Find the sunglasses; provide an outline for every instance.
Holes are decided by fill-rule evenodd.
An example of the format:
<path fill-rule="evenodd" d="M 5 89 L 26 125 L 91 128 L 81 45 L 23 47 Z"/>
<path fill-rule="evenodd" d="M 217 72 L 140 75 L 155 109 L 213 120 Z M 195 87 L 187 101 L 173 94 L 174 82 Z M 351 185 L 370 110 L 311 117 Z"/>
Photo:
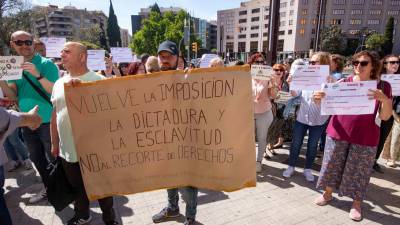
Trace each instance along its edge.
<path fill-rule="evenodd" d="M 264 64 L 264 61 L 260 60 L 258 60 L 254 62 L 256 63 L 254 64 Z"/>
<path fill-rule="evenodd" d="M 285 72 L 285 70 L 281 69 L 274 69 L 273 68 L 274 72 Z"/>
<path fill-rule="evenodd" d="M 367 61 L 354 61 L 352 62 L 353 66 L 357 67 L 359 65 L 363 66 L 362 67 L 366 66 L 371 62 Z"/>
<path fill-rule="evenodd" d="M 309 64 L 311 65 L 315 65 L 320 62 L 318 61 L 309 61 Z"/>
<path fill-rule="evenodd" d="M 33 42 L 32 40 L 18 40 L 16 41 L 12 41 L 18 46 L 23 46 L 25 44 L 27 46 L 32 46 Z"/>
<path fill-rule="evenodd" d="M 393 65 L 394 64 L 400 64 L 400 61 L 387 61 L 385 62 L 384 63 L 384 64 L 388 64 L 388 63 Z"/>

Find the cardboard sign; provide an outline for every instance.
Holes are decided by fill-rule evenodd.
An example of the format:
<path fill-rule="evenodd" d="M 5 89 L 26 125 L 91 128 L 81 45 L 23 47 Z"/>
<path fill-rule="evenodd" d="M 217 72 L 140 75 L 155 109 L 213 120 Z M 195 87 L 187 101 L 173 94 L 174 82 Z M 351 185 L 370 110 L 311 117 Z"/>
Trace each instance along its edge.
<path fill-rule="evenodd" d="M 133 62 L 133 57 L 132 52 L 130 48 L 126 48 L 115 47 L 111 48 L 110 47 L 112 57 L 114 63 L 129 63 Z"/>
<path fill-rule="evenodd" d="M 215 54 L 203 54 L 200 62 L 200 68 L 208 68 L 210 65 L 210 61 L 215 58 L 218 58 L 219 56 Z"/>
<path fill-rule="evenodd" d="M 87 194 L 90 200 L 118 194 L 129 194 L 165 188 L 188 186 L 223 191 L 232 191 L 247 187 L 254 187 L 256 183 L 254 139 L 254 121 L 250 67 L 230 67 L 189 70 L 186 75 L 183 71 L 171 71 L 113 79 L 81 84 L 76 87 L 65 86 L 66 100 L 79 160 Z"/>
<path fill-rule="evenodd" d="M 45 44 L 46 50 L 46 57 L 51 58 L 59 58 L 62 56 L 60 56 L 62 49 L 63 49 L 66 42 L 66 38 L 47 37 L 43 37 L 39 39 Z"/>
<path fill-rule="evenodd" d="M 21 66 L 23 62 L 23 57 L 21 56 L 0 56 L 0 80 L 16 80 L 21 79 L 23 70 L 22 70 Z"/>
<path fill-rule="evenodd" d="M 106 70 L 105 59 L 105 50 L 88 50 L 88 54 L 87 65 L 90 70 Z"/>
<path fill-rule="evenodd" d="M 252 65 L 251 68 L 251 74 L 253 78 L 261 80 L 267 80 L 269 81 L 274 73 L 273 69 L 271 66 L 261 65 Z"/>

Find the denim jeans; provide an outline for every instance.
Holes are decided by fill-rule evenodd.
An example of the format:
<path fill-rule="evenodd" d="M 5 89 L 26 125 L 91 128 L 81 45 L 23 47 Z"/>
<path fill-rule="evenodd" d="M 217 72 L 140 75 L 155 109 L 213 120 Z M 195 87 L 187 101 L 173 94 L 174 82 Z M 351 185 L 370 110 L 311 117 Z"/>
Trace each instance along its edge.
<path fill-rule="evenodd" d="M 185 187 L 180 189 L 184 192 L 182 198 L 185 200 L 186 204 L 186 210 L 185 214 L 187 219 L 188 218 L 194 219 L 196 218 L 197 208 L 197 201 L 198 189 L 194 187 Z M 179 198 L 178 188 L 173 188 L 175 189 L 167 189 L 168 197 L 168 207 L 174 210 L 179 208 L 178 204 Z"/>
<path fill-rule="evenodd" d="M 33 131 L 26 127 L 22 128 L 22 134 L 29 152 L 31 160 L 34 164 L 38 171 L 45 185 L 48 178 L 48 174 L 45 168 L 48 166 L 49 162 L 54 160 L 51 154 L 51 143 L 50 130 L 50 126 L 47 122 L 47 124 L 43 124 L 37 129 Z"/>
<path fill-rule="evenodd" d="M 0 225 L 11 225 L 12 223 L 10 215 L 5 201 L 4 195 L 4 191 L 3 187 L 5 182 L 4 170 L 2 164 L 0 167 Z"/>
<path fill-rule="evenodd" d="M 325 127 L 324 125 L 310 126 L 296 121 L 293 130 L 293 138 L 290 150 L 289 166 L 295 167 L 297 160 L 299 156 L 303 141 L 308 129 L 309 133 L 307 147 L 306 160 L 305 169 L 310 169 L 314 161 L 316 154 L 318 142 Z"/>
<path fill-rule="evenodd" d="M 15 131 L 8 136 L 4 143 L 4 147 L 8 157 L 12 160 L 17 161 L 20 159 L 25 160 L 29 158 L 29 156 L 27 148 L 24 142 L 23 143 L 19 135 L 19 131 L 18 127 Z"/>

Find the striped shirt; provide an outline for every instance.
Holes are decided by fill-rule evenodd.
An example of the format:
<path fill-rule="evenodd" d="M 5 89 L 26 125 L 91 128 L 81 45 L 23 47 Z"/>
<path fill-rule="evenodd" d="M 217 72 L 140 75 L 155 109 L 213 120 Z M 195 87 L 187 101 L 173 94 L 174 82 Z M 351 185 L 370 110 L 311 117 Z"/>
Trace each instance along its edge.
<path fill-rule="evenodd" d="M 311 126 L 317 126 L 325 124 L 329 117 L 329 115 L 326 115 L 322 116 L 320 112 L 321 112 L 321 108 L 319 104 L 318 106 L 313 100 L 313 91 L 301 91 L 296 93 L 298 94 L 296 95 L 301 95 L 301 101 L 300 108 L 297 115 L 297 121 L 304 124 Z"/>

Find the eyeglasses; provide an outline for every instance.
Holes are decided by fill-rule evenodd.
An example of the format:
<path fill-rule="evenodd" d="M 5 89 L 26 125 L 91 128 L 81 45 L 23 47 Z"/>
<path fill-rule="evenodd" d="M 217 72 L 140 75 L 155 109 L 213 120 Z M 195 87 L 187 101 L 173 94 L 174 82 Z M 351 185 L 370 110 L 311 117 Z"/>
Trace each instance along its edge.
<path fill-rule="evenodd" d="M 281 69 L 274 69 L 273 68 L 274 72 L 285 72 L 285 70 Z"/>
<path fill-rule="evenodd" d="M 354 61 L 352 62 L 353 66 L 357 67 L 359 65 L 363 66 L 362 67 L 366 66 L 371 62 L 367 61 Z"/>
<path fill-rule="evenodd" d="M 388 63 L 393 65 L 394 64 L 400 64 L 400 61 L 387 61 L 385 62 L 384 63 L 384 64 L 388 64 Z"/>
<path fill-rule="evenodd" d="M 16 41 L 12 41 L 18 46 L 23 46 L 25 44 L 27 46 L 32 46 L 33 42 L 32 40 L 18 40 Z"/>
<path fill-rule="evenodd" d="M 309 61 L 309 64 L 311 65 L 315 65 L 320 62 L 318 61 Z"/>

